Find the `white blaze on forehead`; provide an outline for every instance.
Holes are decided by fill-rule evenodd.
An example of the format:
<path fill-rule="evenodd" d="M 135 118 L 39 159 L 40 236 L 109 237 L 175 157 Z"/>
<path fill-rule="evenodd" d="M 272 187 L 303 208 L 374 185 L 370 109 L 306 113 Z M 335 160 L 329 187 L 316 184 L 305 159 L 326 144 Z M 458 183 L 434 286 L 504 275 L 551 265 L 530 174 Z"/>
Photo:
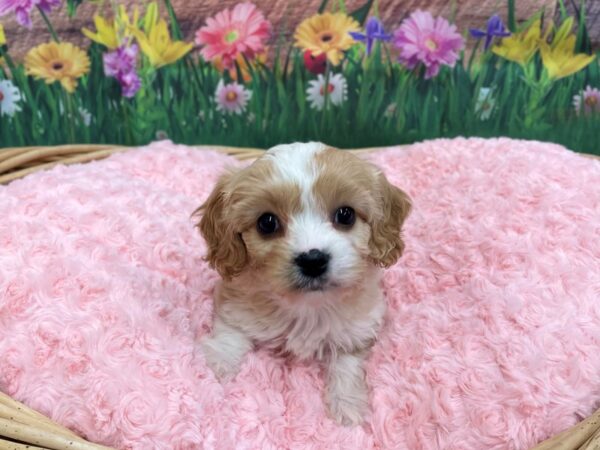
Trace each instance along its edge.
<path fill-rule="evenodd" d="M 315 156 L 320 153 L 326 148 L 324 144 L 315 142 L 297 143 L 280 145 L 272 148 L 267 151 L 265 157 L 272 160 L 278 177 L 287 182 L 291 181 L 297 183 L 301 189 L 303 196 L 309 195 L 317 176 L 315 160 Z"/>
<path fill-rule="evenodd" d="M 304 252 L 314 248 L 322 250 L 330 250 L 334 237 L 334 230 L 322 211 L 318 209 L 313 190 L 314 185 L 319 175 L 315 157 L 327 148 L 324 144 L 313 142 L 309 143 L 298 143 L 278 146 L 271 149 L 267 152 L 266 156 L 272 159 L 276 175 L 275 176 L 286 182 L 292 182 L 298 185 L 301 191 L 301 212 L 290 219 L 289 228 L 289 242 L 294 252 Z"/>

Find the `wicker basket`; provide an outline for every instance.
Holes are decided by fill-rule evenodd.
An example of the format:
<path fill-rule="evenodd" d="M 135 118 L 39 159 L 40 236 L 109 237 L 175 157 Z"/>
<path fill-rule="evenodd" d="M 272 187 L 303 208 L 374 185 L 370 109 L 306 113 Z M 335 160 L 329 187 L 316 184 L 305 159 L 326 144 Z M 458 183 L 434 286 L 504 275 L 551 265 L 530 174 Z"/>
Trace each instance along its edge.
<path fill-rule="evenodd" d="M 128 147 L 109 145 L 65 145 L 53 147 L 24 147 L 0 149 L 0 184 L 5 184 L 39 170 L 48 169 L 56 165 L 82 163 L 105 158 L 111 155 L 128 149 Z M 259 149 L 225 147 L 215 146 L 197 146 L 198 149 L 208 149 L 225 153 L 240 159 L 253 159 L 263 151 Z"/>
<path fill-rule="evenodd" d="M 109 448 L 88 442 L 64 427 L 53 422 L 48 418 L 0 392 L 0 450 L 40 449 L 67 450 L 110 450 Z M 0 149 L 0 184 L 5 184 L 34 172 L 52 167 L 59 164 L 71 164 L 87 162 L 104 158 L 112 154 L 126 150 L 128 147 L 105 145 L 66 145 L 54 147 L 28 147 Z M 568 430 L 536 446 L 533 450 L 600 450 L 600 409 L 590 417 Z M 240 148 L 209 146 L 199 146 L 194 148 L 215 150 L 242 160 L 253 159 L 260 155 L 263 150 L 250 148 Z M 373 151 L 377 149 L 358 149 L 354 152 Z"/>

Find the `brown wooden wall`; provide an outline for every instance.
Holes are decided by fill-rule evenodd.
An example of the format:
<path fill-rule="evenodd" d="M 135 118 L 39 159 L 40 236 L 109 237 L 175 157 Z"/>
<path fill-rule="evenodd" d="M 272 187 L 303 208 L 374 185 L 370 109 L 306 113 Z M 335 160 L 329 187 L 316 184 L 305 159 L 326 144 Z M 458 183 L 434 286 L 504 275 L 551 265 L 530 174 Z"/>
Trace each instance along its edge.
<path fill-rule="evenodd" d="M 287 29 L 289 35 L 302 19 L 316 12 L 321 0 L 254 0 L 257 5 L 274 25 L 276 30 Z M 214 14 L 220 10 L 235 5 L 238 0 L 172 0 L 187 40 L 193 40 L 194 33 L 204 22 L 206 17 Z M 435 15 L 451 16 L 453 2 L 446 0 L 379 0 L 380 14 L 388 29 L 394 29 L 406 15 L 418 8 L 429 10 Z M 490 15 L 497 12 L 506 18 L 506 0 L 456 0 L 456 21 L 461 31 L 471 26 L 482 27 Z M 49 36 L 41 19 L 34 13 L 34 22 L 32 31 L 18 26 L 12 17 L 2 17 L 0 21 L 4 24 L 11 52 L 18 56 L 36 44 L 49 40 Z M 93 14 L 101 7 L 86 0 L 79 10 L 76 19 L 68 19 L 64 11 L 53 13 L 50 18 L 63 39 L 85 45 L 85 41 L 80 32 L 81 27 L 91 25 Z M 556 12 L 556 0 L 516 0 L 517 8 L 517 19 L 521 20 L 528 17 L 541 8 L 545 8 L 547 16 L 551 17 Z M 600 0 L 588 0 L 590 11 L 589 25 L 593 27 L 592 36 L 596 43 L 600 42 Z M 350 10 L 361 5 L 365 0 L 346 0 Z M 129 0 L 122 2 L 132 5 L 137 2 Z"/>

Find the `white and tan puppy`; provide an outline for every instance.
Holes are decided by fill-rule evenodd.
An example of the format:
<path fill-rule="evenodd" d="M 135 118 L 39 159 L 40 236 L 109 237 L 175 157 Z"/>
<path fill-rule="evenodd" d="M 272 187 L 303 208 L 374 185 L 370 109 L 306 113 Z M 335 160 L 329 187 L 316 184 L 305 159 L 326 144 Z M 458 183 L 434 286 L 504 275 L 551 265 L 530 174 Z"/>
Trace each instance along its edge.
<path fill-rule="evenodd" d="M 223 278 L 215 293 L 215 316 L 213 334 L 202 341 L 202 347 L 207 363 L 221 381 L 237 374 L 245 354 L 257 344 L 303 359 L 315 359 L 325 364 L 328 376 L 325 398 L 331 416 L 344 425 L 361 423 L 368 404 L 368 393 L 365 380 L 365 359 L 376 338 L 385 310 L 385 304 L 380 287 L 380 268 L 392 265 L 400 256 L 405 246 L 401 238 L 401 227 L 410 210 L 410 201 L 402 191 L 389 183 L 379 169 L 349 152 L 331 148 L 319 143 L 298 143 L 273 147 L 249 167 L 224 174 L 207 200 L 197 211 L 203 215 L 198 226 L 207 243 L 207 259 Z"/>

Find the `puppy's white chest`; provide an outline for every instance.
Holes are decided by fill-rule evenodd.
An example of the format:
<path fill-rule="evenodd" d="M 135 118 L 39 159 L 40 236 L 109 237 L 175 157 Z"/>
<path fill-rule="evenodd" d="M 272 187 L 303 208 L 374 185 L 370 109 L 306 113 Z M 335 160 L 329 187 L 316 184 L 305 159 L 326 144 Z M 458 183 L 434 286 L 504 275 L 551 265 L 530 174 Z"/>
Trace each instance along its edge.
<path fill-rule="evenodd" d="M 379 271 L 373 271 L 370 277 L 359 288 L 343 290 L 336 289 L 324 292 L 313 292 L 290 296 L 273 292 L 258 291 L 245 298 L 243 289 L 237 288 L 217 292 L 220 300 L 219 314 L 228 324 L 237 328 L 252 341 L 264 347 L 291 354 L 301 359 L 324 358 L 335 353 L 350 353 L 368 348 L 377 337 L 385 311 L 385 302 L 379 284 Z"/>
<path fill-rule="evenodd" d="M 267 328 L 261 327 L 260 332 L 250 333 L 254 339 L 264 346 L 288 352 L 301 359 L 317 358 L 321 359 L 334 352 L 351 352 L 367 347 L 376 337 L 382 321 L 385 310 L 385 304 L 381 295 L 369 302 L 369 308 L 356 309 L 356 305 L 349 307 L 347 303 L 337 301 L 333 299 L 325 299 L 313 302 L 309 301 L 282 305 L 270 320 L 271 326 Z"/>
<path fill-rule="evenodd" d="M 329 354 L 340 351 L 349 352 L 365 348 L 375 339 L 380 326 L 384 312 L 384 303 L 381 301 L 376 303 L 370 311 L 365 311 L 365 315 L 358 315 L 345 309 L 340 305 L 334 303 L 315 307 L 311 305 L 299 305 L 289 312 L 290 317 L 288 331 L 278 339 L 283 339 L 283 348 L 301 359 L 314 358 L 322 359 Z"/>

